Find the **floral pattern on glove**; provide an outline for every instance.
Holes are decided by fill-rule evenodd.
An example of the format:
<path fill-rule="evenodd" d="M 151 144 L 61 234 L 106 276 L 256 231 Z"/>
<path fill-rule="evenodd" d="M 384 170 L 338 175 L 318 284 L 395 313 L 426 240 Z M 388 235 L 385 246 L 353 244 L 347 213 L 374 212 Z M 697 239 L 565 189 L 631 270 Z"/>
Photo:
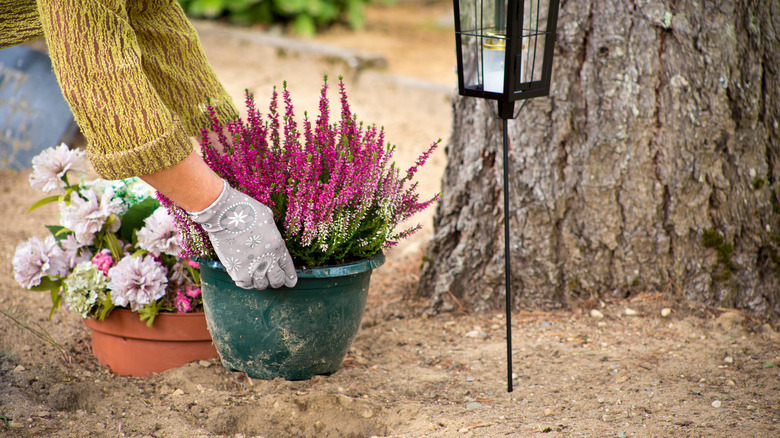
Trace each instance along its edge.
<path fill-rule="evenodd" d="M 291 287 L 297 283 L 297 277 L 293 263 L 283 239 L 274 222 L 272 211 L 266 206 L 234 189 L 224 181 L 223 192 L 213 204 L 201 212 L 190 213 L 191 217 L 207 232 L 218 257 L 237 286 L 247 289 L 264 289 L 268 287 L 278 288 L 284 285 Z"/>

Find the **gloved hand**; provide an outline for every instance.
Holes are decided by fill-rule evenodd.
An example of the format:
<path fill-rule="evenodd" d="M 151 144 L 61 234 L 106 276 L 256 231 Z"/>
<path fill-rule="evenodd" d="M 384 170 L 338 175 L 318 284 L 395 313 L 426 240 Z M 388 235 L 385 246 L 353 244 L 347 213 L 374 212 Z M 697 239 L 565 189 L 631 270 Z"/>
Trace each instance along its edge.
<path fill-rule="evenodd" d="M 291 287 L 297 283 L 297 277 L 292 260 L 283 239 L 274 222 L 272 211 L 266 206 L 233 188 L 223 179 L 224 187 L 218 199 L 203 211 L 189 213 L 193 220 L 207 232 L 218 257 L 237 286 L 247 289 L 266 289 L 269 285 L 275 289 L 284 285 Z"/>

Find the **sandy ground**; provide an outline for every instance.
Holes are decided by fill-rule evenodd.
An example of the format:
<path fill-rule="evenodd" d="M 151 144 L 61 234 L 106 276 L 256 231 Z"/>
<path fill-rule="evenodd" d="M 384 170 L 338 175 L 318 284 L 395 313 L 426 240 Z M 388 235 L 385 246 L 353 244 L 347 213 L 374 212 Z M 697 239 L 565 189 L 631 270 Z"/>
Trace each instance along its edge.
<path fill-rule="evenodd" d="M 10 262 L 16 244 L 32 235 L 44 236 L 43 224 L 56 221 L 56 210 L 44 208 L 23 216 L 23 212 L 39 195 L 27 186 L 27 173 L 3 171 L 0 175 L 0 308 L 25 317 L 27 323 L 47 331 L 68 355 L 0 315 L 0 436 L 19 437 L 150 437 L 503 437 L 559 436 L 564 437 L 780 437 L 780 334 L 748 316 L 723 309 L 701 309 L 684 302 L 674 283 L 662 291 L 651 291 L 628 302 L 588 303 L 560 312 L 523 311 L 513 315 L 514 392 L 507 392 L 505 320 L 501 313 L 424 315 L 425 302 L 414 299 L 423 246 L 430 235 L 431 211 L 419 218 L 427 228 L 388 255 L 388 263 L 374 273 L 364 324 L 342 368 L 336 374 L 299 382 L 253 380 L 226 370 L 216 361 L 195 363 L 148 378 L 119 377 L 100 367 L 89 351 L 89 332 L 76 315 L 61 310 L 48 320 L 49 296 L 25 291 L 13 281 Z M 242 30 L 236 31 L 205 23 L 198 24 L 207 53 L 231 93 L 238 99 L 247 87 L 263 102 L 273 86 L 287 79 L 299 112 L 314 110 L 322 75 L 345 76 L 353 108 L 361 120 L 385 126 L 388 140 L 398 146 L 397 161 L 406 166 L 432 141 L 450 135 L 450 98 L 455 82 L 451 32 L 439 24 L 447 21 L 448 2 L 412 2 L 369 10 L 369 28 L 357 34 L 336 30 L 305 43 L 311 50 L 291 49 L 295 44 L 266 39 L 261 44 Z M 444 164 L 444 154 L 440 150 L 420 175 L 423 195 L 436 194 Z M 388 64 L 365 62 L 378 53 Z"/>

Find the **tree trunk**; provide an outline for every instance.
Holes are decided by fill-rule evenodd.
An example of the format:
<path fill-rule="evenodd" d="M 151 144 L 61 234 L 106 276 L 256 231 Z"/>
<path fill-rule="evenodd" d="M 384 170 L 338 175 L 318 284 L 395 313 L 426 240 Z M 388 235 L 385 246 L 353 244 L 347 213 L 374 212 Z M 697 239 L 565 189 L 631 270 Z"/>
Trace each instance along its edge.
<path fill-rule="evenodd" d="M 529 100 L 509 126 L 511 259 L 514 307 L 553 309 L 590 296 L 624 296 L 645 291 L 673 291 L 707 304 L 743 308 L 765 315 L 780 314 L 780 42 L 780 3 L 776 1 L 666 1 L 586 0 L 578 2 L 562 1 L 550 96 Z M 494 101 L 455 97 L 452 141 L 447 150 L 448 162 L 443 182 L 443 196 L 434 220 L 435 233 L 426 253 L 420 291 L 430 294 L 432 309 L 445 310 L 457 305 L 480 311 L 504 305 L 503 179 L 501 120 L 496 117 Z"/>

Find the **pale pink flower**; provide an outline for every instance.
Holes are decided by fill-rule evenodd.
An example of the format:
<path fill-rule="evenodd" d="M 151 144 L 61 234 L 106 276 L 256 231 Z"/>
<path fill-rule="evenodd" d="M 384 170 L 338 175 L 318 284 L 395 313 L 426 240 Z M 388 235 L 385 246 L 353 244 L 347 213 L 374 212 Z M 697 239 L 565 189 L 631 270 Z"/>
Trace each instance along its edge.
<path fill-rule="evenodd" d="M 139 257 L 126 256 L 110 269 L 108 275 L 109 279 L 108 288 L 111 292 L 111 298 L 114 305 L 126 307 L 130 306 L 131 310 L 136 311 L 164 296 L 168 280 L 167 280 L 165 267 L 158 262 L 150 255 Z"/>
<path fill-rule="evenodd" d="M 68 273 L 67 259 L 64 252 L 58 245 L 54 236 L 49 236 L 42 242 L 39 238 L 34 236 L 17 246 L 12 262 L 14 269 L 14 277 L 19 284 L 28 289 L 40 284 L 42 278 L 46 276 L 63 277 Z"/>
<path fill-rule="evenodd" d="M 145 221 L 145 226 L 137 231 L 138 243 L 138 247 L 142 248 L 159 257 L 162 253 L 170 255 L 177 256 L 181 250 L 181 240 L 172 216 L 168 212 L 166 208 L 157 208 Z"/>
<path fill-rule="evenodd" d="M 104 274 L 108 275 L 108 270 L 112 267 L 114 260 L 111 254 L 111 250 L 104 249 L 99 253 L 94 256 L 91 261 L 95 268 Z"/>
<path fill-rule="evenodd" d="M 114 221 L 108 230 L 114 232 L 118 230 L 121 224 L 117 215 L 121 210 L 121 200 L 112 198 L 114 192 L 106 191 L 98 200 L 98 195 L 93 190 L 83 190 L 80 195 L 75 192 L 71 194 L 70 205 L 60 203 L 61 221 L 63 226 L 73 231 L 78 242 L 85 245 L 93 244 L 95 234 L 101 230 L 108 219 L 113 215 Z"/>
<path fill-rule="evenodd" d="M 58 146 L 46 149 L 32 159 L 33 170 L 29 177 L 29 181 L 32 187 L 45 193 L 56 191 L 62 191 L 66 186 L 64 179 L 65 174 L 69 171 L 77 171 L 85 174 L 87 161 L 85 151 L 78 149 L 71 150 L 65 143 Z"/>
<path fill-rule="evenodd" d="M 92 256 L 91 250 L 86 246 L 77 242 L 73 234 L 69 234 L 63 239 L 59 241 L 60 245 L 64 251 L 67 262 L 68 268 L 73 269 L 77 265 L 82 262 L 91 260 Z"/>
<path fill-rule="evenodd" d="M 199 262 L 195 261 L 191 259 L 186 259 L 186 262 L 189 267 L 195 269 L 199 269 Z"/>

